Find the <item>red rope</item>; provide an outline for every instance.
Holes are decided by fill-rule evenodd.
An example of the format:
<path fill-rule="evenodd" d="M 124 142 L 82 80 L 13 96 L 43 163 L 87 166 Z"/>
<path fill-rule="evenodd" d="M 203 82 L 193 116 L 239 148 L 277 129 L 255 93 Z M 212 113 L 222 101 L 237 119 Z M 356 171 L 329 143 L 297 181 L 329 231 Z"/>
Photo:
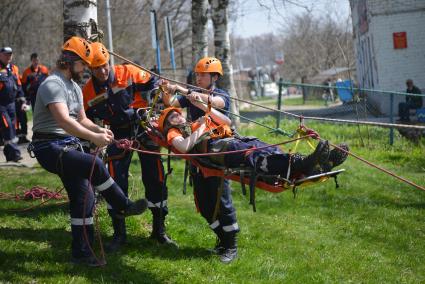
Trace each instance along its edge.
<path fill-rule="evenodd" d="M 369 161 L 355 154 L 350 151 L 346 151 L 346 150 L 331 143 L 329 143 L 330 145 L 339 150 L 348 154 L 372 167 L 377 169 L 387 174 L 400 180 L 401 181 L 406 183 L 418 189 L 425 191 L 425 187 L 419 185 L 409 180 L 399 176 L 396 174 L 388 170 Z"/>
<path fill-rule="evenodd" d="M 37 186 L 33 186 L 30 190 L 24 191 L 23 195 L 23 199 L 28 200 L 42 199 L 44 200 L 45 198 L 50 199 L 63 199 L 64 197 L 58 192 L 54 192 L 50 191 L 45 188 Z"/>
<path fill-rule="evenodd" d="M 190 154 L 186 153 L 182 154 L 176 153 L 162 153 L 154 151 L 143 150 L 139 149 L 133 147 L 133 141 L 127 139 L 115 140 L 113 141 L 116 143 L 117 147 L 122 149 L 135 151 L 146 154 L 150 154 L 164 156 L 187 157 L 193 157 L 212 156 L 232 154 L 238 153 L 242 153 L 250 151 L 255 151 L 267 148 L 287 144 L 299 140 L 314 136 L 314 134 L 309 134 L 304 136 L 292 139 L 279 143 L 263 146 L 262 147 L 245 149 L 229 151 L 204 153 Z"/>
<path fill-rule="evenodd" d="M 20 194 L 13 194 L 2 192 L 0 192 L 0 199 L 5 199 L 26 200 L 33 200 L 40 199 L 44 200 L 46 197 L 48 200 L 53 199 L 61 199 L 65 198 L 64 196 L 59 193 L 64 189 L 56 190 L 56 192 L 50 191 L 47 188 L 39 186 L 36 185 L 29 189 L 25 190 L 25 188 L 21 187 L 17 187 L 17 189 L 22 189 L 23 192 Z"/>
<path fill-rule="evenodd" d="M 96 209 L 96 204 L 94 204 L 93 209 L 92 215 L 95 217 L 96 223 L 95 221 L 96 234 L 99 240 L 100 246 L 100 258 L 98 258 L 93 249 L 89 241 L 85 222 L 86 218 L 86 209 L 87 205 L 88 195 L 90 191 L 93 191 L 92 184 L 92 178 L 96 161 L 96 158 L 99 152 L 99 146 L 93 154 L 93 160 L 90 172 L 88 185 L 88 189 L 84 197 L 83 210 L 83 235 L 87 245 L 90 251 L 96 260 L 100 267 L 106 265 L 106 259 L 102 240 L 100 234 L 99 226 L 98 221 Z"/>
<path fill-rule="evenodd" d="M 28 190 L 23 190 L 23 193 L 21 195 L 17 194 L 14 195 L 6 193 L 0 193 L 0 199 L 17 200 L 31 200 L 40 199 L 44 200 L 40 203 L 23 209 L 13 209 L 10 211 L 17 212 L 23 212 L 31 210 L 42 206 L 46 203 L 53 199 L 65 199 L 67 198 L 60 194 L 64 188 L 57 189 L 56 192 L 49 191 L 46 187 L 35 186 Z M 58 204 L 68 203 L 68 201 L 57 203 Z"/>
<path fill-rule="evenodd" d="M 245 149 L 239 150 L 220 152 L 207 153 L 191 154 L 171 154 L 137 149 L 132 147 L 133 142 L 126 139 L 123 139 L 115 142 L 118 147 L 123 149 L 136 151 L 147 154 L 159 155 L 164 156 L 189 157 L 193 157 L 222 155 L 238 153 L 243 153 L 243 152 L 260 150 L 265 148 L 277 146 L 289 143 L 310 137 L 316 139 L 321 139 L 315 131 L 311 130 L 312 131 L 307 131 L 307 135 L 297 138 L 292 139 L 284 142 L 274 144 L 256 148 Z M 411 181 L 397 175 L 369 161 L 354 154 L 350 151 L 347 151 L 331 143 L 330 145 L 350 155 L 372 167 L 373 167 L 410 185 L 418 189 L 425 191 L 425 188 Z M 310 130 L 309 128 L 305 130 Z"/>

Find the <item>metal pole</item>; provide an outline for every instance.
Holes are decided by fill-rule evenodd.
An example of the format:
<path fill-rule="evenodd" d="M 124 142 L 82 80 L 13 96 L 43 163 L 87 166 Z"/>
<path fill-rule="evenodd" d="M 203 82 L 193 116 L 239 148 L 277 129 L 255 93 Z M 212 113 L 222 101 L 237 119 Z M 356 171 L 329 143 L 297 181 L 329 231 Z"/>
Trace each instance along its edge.
<path fill-rule="evenodd" d="M 281 110 L 283 87 L 283 78 L 280 78 L 279 81 L 279 85 L 278 102 L 278 106 L 277 106 L 279 111 L 277 113 L 276 129 L 279 129 L 280 127 L 281 114 L 280 110 Z"/>
<path fill-rule="evenodd" d="M 106 17 L 107 21 L 108 39 L 108 46 L 109 50 L 113 52 L 113 48 L 112 31 L 111 19 L 110 8 L 110 1 L 108 0 L 106 0 Z M 112 55 L 110 58 L 110 64 L 113 65 L 114 65 L 114 58 Z"/>
<path fill-rule="evenodd" d="M 390 94 L 390 123 L 393 124 L 394 122 L 393 106 L 394 104 L 394 94 Z M 390 134 L 389 141 L 390 145 L 393 145 L 394 139 L 394 129 L 392 128 L 390 128 Z"/>
<path fill-rule="evenodd" d="M 176 68 L 174 52 L 173 37 L 172 31 L 168 15 L 167 17 L 164 18 L 165 22 L 166 39 L 167 45 L 167 49 L 168 49 L 170 53 L 170 57 L 171 65 L 173 70 L 174 78 L 175 79 Z"/>
<path fill-rule="evenodd" d="M 156 50 L 157 68 L 158 74 L 162 73 L 161 72 L 161 65 L 160 52 L 160 48 L 158 32 L 157 25 L 157 18 L 155 9 L 150 11 L 153 13 L 153 21 L 155 32 Z"/>
<path fill-rule="evenodd" d="M 256 94 L 257 98 L 260 97 L 261 97 L 260 90 L 259 84 L 260 85 L 259 79 L 260 81 L 260 76 L 258 66 L 257 48 L 256 45 L 254 50 L 255 52 L 255 67 L 256 81 L 255 79 Z"/>

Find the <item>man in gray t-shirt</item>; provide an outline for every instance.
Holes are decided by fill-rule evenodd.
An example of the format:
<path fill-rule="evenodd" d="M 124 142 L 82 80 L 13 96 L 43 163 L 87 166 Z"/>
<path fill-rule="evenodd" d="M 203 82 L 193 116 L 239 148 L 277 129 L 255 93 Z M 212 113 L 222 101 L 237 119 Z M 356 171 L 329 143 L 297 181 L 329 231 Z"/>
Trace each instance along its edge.
<path fill-rule="evenodd" d="M 83 100 L 82 99 L 82 92 L 77 83 L 72 80 L 68 80 L 61 72 L 56 71 L 45 80 L 38 89 L 37 96 L 38 100 L 36 100 L 34 112 L 33 132 L 48 133 L 63 135 L 66 134 L 63 128 L 60 127 L 52 115 L 48 107 L 49 104 L 54 103 L 64 103 L 67 105 L 69 112 L 69 116 L 75 120 L 78 120 L 78 114 L 82 109 Z"/>
<path fill-rule="evenodd" d="M 92 253 L 94 234 L 93 218 L 94 196 L 93 190 L 89 186 L 90 181 L 95 191 L 96 189 L 121 217 L 140 214 L 147 209 L 147 199 L 141 199 L 135 202 L 130 201 L 109 174 L 101 159 L 90 154 L 80 151 L 79 138 L 87 139 L 101 148 L 113 142 L 114 137 L 111 131 L 96 125 L 86 117 L 83 106 L 82 93 L 81 88 L 74 82 L 82 76 L 87 64 L 91 64 L 91 48 L 89 43 L 81 38 L 73 37 L 64 44 L 61 55 L 57 63 L 57 71 L 46 79 L 38 89 L 34 115 L 33 140 L 29 147 L 42 167 L 48 171 L 58 175 L 63 183 L 69 197 L 70 216 L 72 239 L 72 262 L 78 264 L 85 264 L 91 266 L 98 266 L 106 264 L 98 260 Z"/>

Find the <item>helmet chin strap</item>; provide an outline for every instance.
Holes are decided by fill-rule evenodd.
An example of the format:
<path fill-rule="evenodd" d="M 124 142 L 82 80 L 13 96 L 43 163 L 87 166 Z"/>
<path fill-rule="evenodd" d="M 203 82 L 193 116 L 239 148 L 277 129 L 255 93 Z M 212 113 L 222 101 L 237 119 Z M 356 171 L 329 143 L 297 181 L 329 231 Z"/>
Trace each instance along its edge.
<path fill-rule="evenodd" d="M 214 76 L 210 74 L 210 83 L 207 88 L 209 90 L 211 90 L 215 85 L 215 81 L 214 83 L 212 77 Z"/>

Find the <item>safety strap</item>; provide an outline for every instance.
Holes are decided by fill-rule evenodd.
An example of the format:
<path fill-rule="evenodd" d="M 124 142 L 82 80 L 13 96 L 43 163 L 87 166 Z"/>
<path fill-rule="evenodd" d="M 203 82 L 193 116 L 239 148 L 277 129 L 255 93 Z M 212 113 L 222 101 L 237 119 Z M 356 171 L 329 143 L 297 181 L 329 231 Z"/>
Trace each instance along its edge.
<path fill-rule="evenodd" d="M 208 108 L 206 112 L 205 113 L 205 117 L 206 119 L 209 115 L 211 111 L 212 105 L 212 90 L 208 96 L 207 106 Z"/>
<path fill-rule="evenodd" d="M 172 174 L 173 169 L 171 166 L 171 156 L 168 156 L 167 161 L 167 171 L 164 176 L 164 178 L 161 190 L 161 194 L 160 211 L 160 217 L 161 221 L 163 219 L 163 215 L 164 199 L 165 194 L 167 187 L 167 182 L 168 176 Z M 168 151 L 169 155 L 171 152 L 171 151 L 169 148 Z"/>
<path fill-rule="evenodd" d="M 187 191 L 187 180 L 189 173 L 189 162 L 187 159 L 185 162 L 184 174 L 183 185 L 183 194 L 185 195 Z"/>
<path fill-rule="evenodd" d="M 161 91 L 156 92 L 155 96 L 148 113 L 147 116 L 146 120 L 149 121 L 152 114 L 154 108 L 158 100 L 159 96 L 161 93 L 162 92 L 166 93 L 165 89 L 162 85 L 160 86 L 159 87 L 159 88 Z"/>
<path fill-rule="evenodd" d="M 292 193 L 293 191 L 293 198 L 295 199 L 297 196 L 297 191 L 298 193 L 297 188 L 296 186 L 293 186 Z"/>
<path fill-rule="evenodd" d="M 256 212 L 255 196 L 256 184 L 257 178 L 256 165 L 251 173 L 249 186 L 250 192 L 250 200 L 249 204 L 251 204 L 254 212 Z"/>
<path fill-rule="evenodd" d="M 242 168 L 239 173 L 241 186 L 243 195 L 246 196 L 246 187 L 244 181 L 245 177 L 244 175 L 244 171 Z"/>
<path fill-rule="evenodd" d="M 339 188 L 340 187 L 337 179 L 338 175 L 334 175 L 334 180 L 336 188 Z"/>
<path fill-rule="evenodd" d="M 216 202 L 214 211 L 213 218 L 212 222 L 216 221 L 217 219 L 218 214 L 220 210 L 220 205 L 221 197 L 223 193 L 224 189 L 224 177 L 222 177 L 221 180 L 221 184 L 219 190 L 217 192 Z"/>
<path fill-rule="evenodd" d="M 78 150 L 82 152 L 84 152 L 83 148 L 82 148 L 81 144 L 77 143 L 75 144 L 70 144 L 63 146 L 59 153 L 58 159 L 57 162 L 57 167 L 59 174 L 60 177 L 63 177 L 64 172 L 63 167 L 63 154 L 70 151 L 71 150 Z"/>

